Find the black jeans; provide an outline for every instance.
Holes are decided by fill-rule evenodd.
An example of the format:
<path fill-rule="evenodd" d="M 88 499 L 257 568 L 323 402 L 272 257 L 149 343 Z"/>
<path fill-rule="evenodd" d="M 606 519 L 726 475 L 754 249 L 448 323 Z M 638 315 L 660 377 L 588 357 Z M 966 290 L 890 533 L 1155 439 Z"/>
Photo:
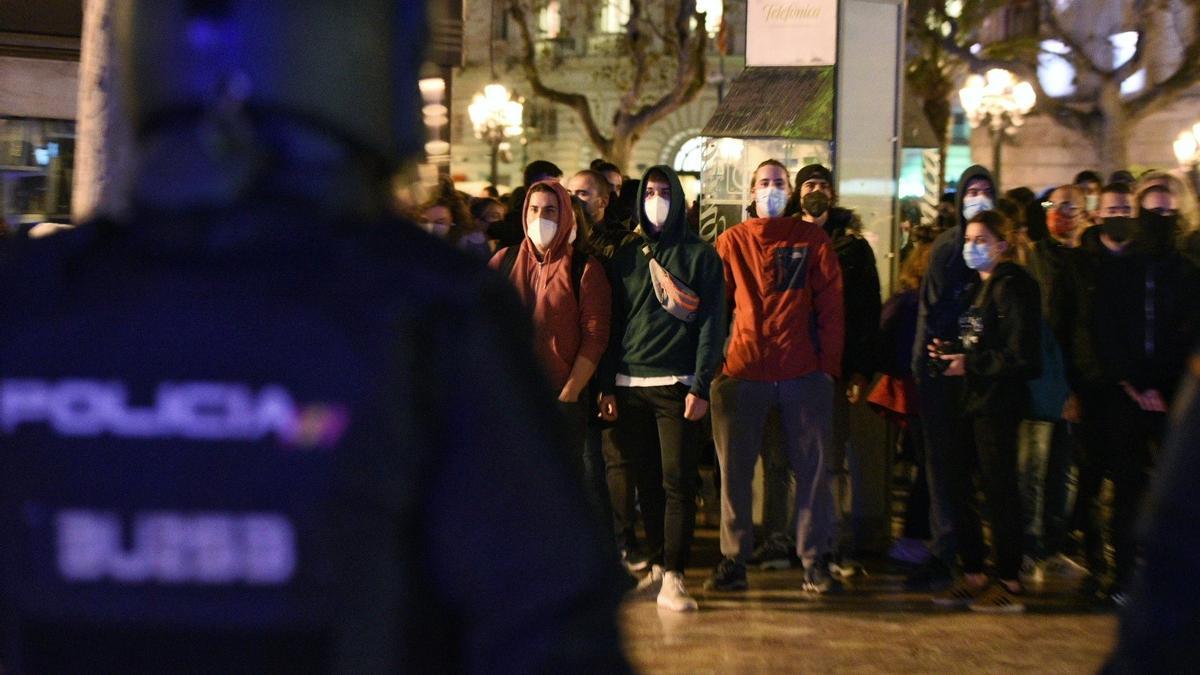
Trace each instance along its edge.
<path fill-rule="evenodd" d="M 1107 571 L 1103 542 L 1103 525 L 1099 501 L 1100 486 L 1106 474 L 1113 480 L 1112 539 L 1115 556 L 1116 583 L 1127 590 L 1135 572 L 1137 553 L 1137 526 L 1148 490 L 1151 461 L 1151 448 L 1161 441 L 1166 415 L 1142 411 L 1120 388 L 1114 386 L 1094 392 L 1084 403 L 1085 430 L 1077 505 L 1078 523 L 1084 531 L 1088 565 L 1092 575 L 1101 576 Z"/>
<path fill-rule="evenodd" d="M 1022 516 L 1017 474 L 1017 430 L 1020 419 L 1018 414 L 988 416 L 970 415 L 966 420 L 973 442 L 962 451 L 947 455 L 947 486 L 954 518 L 954 527 L 964 572 L 970 574 L 983 573 L 986 552 L 973 477 L 977 468 L 985 499 L 995 552 L 997 576 L 1004 580 L 1018 580 L 1022 555 Z"/>
<path fill-rule="evenodd" d="M 910 445 L 912 460 L 918 469 L 910 490 L 905 508 L 905 520 L 903 534 L 905 538 L 924 540 L 930 539 L 932 535 L 930 524 L 930 493 L 927 480 L 925 441 L 920 417 L 916 415 L 907 415 L 907 428 L 903 430 L 903 441 Z"/>
<path fill-rule="evenodd" d="M 646 531 L 647 547 L 651 562 L 661 564 L 669 571 L 683 572 L 687 564 L 695 524 L 697 472 L 699 452 L 699 423 L 684 420 L 684 404 L 689 388 L 681 384 L 659 387 L 616 387 L 618 419 L 615 424 L 603 433 L 606 457 L 614 457 L 632 468 Z M 610 470 L 609 486 L 613 493 L 612 503 L 615 511 L 623 511 L 633 500 L 627 500 L 620 485 L 614 490 L 613 474 Z M 617 513 L 617 521 L 633 523 L 633 513 Z"/>
<path fill-rule="evenodd" d="M 957 518 L 953 511 L 949 489 L 948 464 L 950 456 L 964 454 L 970 451 L 969 431 L 964 429 L 965 423 L 963 408 L 963 378 L 921 375 L 917 378 L 919 406 L 924 443 L 926 478 L 929 496 L 930 522 L 933 538 L 931 549 L 935 556 L 951 565 L 957 554 L 957 542 L 954 524 Z"/>

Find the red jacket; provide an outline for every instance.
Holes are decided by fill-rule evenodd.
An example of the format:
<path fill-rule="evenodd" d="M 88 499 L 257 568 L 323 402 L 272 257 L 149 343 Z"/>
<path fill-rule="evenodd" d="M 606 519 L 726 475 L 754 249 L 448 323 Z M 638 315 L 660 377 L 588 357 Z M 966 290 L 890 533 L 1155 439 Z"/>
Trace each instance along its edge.
<path fill-rule="evenodd" d="M 510 277 L 523 301 L 531 309 L 535 332 L 534 350 L 539 357 L 555 389 L 565 386 L 577 359 L 582 356 L 597 364 L 608 345 L 611 314 L 612 293 L 604 268 L 593 258 L 589 258 L 584 268 L 577 301 L 571 271 L 572 246 L 569 239 L 576 228 L 569 193 L 555 181 L 547 183 L 559 201 L 559 227 L 545 254 L 539 256 L 528 237 L 522 240 Z M 500 249 L 488 264 L 494 269 L 499 268 L 508 249 Z M 529 195 L 522 213 L 528 208 Z"/>
<path fill-rule="evenodd" d="M 837 378 L 840 374 L 844 335 L 844 317 L 842 279 L 839 262 L 828 235 L 818 226 L 795 217 L 753 218 L 726 231 L 717 239 L 716 249 L 723 261 L 727 295 L 733 306 L 734 318 L 723 372 L 735 378 L 760 381 L 780 381 L 798 378 L 819 371 Z"/>

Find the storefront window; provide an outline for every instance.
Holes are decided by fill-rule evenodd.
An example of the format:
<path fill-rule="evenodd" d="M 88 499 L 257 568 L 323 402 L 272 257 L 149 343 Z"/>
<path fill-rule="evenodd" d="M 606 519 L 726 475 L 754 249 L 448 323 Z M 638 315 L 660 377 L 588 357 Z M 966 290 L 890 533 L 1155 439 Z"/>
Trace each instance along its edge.
<path fill-rule="evenodd" d="M 74 121 L 0 117 L 0 218 L 10 230 L 24 225 L 48 221 L 66 222 L 69 218 L 71 195 L 75 137 L 75 125 Z"/>

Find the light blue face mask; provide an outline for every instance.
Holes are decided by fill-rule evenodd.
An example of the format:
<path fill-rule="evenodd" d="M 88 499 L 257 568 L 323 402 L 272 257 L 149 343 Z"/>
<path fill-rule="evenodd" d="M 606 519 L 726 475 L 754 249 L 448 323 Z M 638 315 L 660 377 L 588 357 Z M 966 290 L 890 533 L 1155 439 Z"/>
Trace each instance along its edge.
<path fill-rule="evenodd" d="M 991 210 L 994 206 L 993 200 L 985 195 L 979 195 L 975 196 L 968 196 L 964 197 L 962 211 L 964 219 L 969 220 L 977 214 L 983 211 Z"/>
<path fill-rule="evenodd" d="M 788 196 L 785 190 L 774 187 L 758 188 L 756 195 L 756 212 L 759 217 L 776 217 L 782 214 L 785 208 Z"/>
<path fill-rule="evenodd" d="M 963 249 L 963 257 L 966 264 L 970 269 L 975 270 L 989 267 L 994 260 L 991 248 L 984 244 L 966 243 Z"/>

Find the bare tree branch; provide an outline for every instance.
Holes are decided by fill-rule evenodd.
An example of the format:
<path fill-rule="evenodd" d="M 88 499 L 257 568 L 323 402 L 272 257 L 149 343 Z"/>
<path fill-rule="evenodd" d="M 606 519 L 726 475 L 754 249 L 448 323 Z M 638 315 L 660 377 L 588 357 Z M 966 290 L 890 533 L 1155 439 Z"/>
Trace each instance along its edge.
<path fill-rule="evenodd" d="M 695 13 L 695 0 L 683 0 L 678 10 L 675 25 L 676 32 L 680 39 L 676 79 L 673 88 L 654 102 L 642 107 L 627 119 L 627 128 L 637 134 L 696 96 L 706 83 L 706 56 L 708 35 L 704 24 L 705 14 Z M 690 31 L 690 22 L 694 18 L 698 25 L 694 31 Z"/>
<path fill-rule="evenodd" d="M 1046 24 L 1052 34 L 1044 37 L 1051 37 L 1059 40 L 1068 48 L 1070 60 L 1083 69 L 1102 77 L 1111 75 L 1111 70 L 1103 68 L 1094 62 L 1083 44 L 1079 43 L 1070 32 L 1061 25 L 1051 0 L 1041 0 L 1042 12 L 1045 16 Z"/>
<path fill-rule="evenodd" d="M 611 139 L 603 135 L 592 113 L 588 98 L 581 94 L 566 92 L 547 86 L 542 79 L 536 60 L 536 52 L 534 42 L 525 11 L 516 0 L 509 3 L 509 12 L 517 25 L 525 49 L 521 62 L 534 94 L 573 109 L 578 115 L 591 142 L 599 149 L 611 147 Z"/>
<path fill-rule="evenodd" d="M 627 113 L 634 110 L 641 98 L 647 74 L 647 39 L 641 29 L 643 5 L 643 0 L 630 0 L 630 14 L 626 28 L 626 32 L 633 64 L 633 80 L 629 88 L 620 101 L 620 109 Z"/>
<path fill-rule="evenodd" d="M 1138 96 L 1126 102 L 1125 107 L 1130 120 L 1139 120 L 1172 104 L 1181 95 L 1200 83 L 1200 30 L 1193 31 L 1193 39 L 1185 48 L 1179 66 L 1175 72 L 1165 80 L 1158 84 L 1149 83 Z M 1195 12 L 1200 15 L 1200 2 L 1190 2 Z"/>

